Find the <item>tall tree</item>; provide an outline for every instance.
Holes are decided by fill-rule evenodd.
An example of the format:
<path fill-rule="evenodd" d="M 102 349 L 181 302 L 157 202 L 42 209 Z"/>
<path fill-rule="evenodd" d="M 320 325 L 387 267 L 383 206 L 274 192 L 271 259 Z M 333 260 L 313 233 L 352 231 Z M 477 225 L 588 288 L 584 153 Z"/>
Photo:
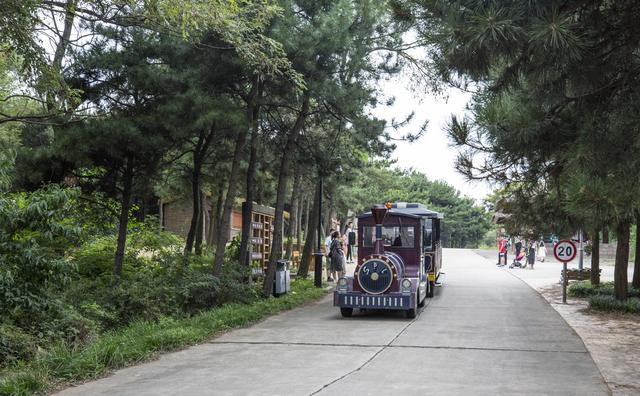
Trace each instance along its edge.
<path fill-rule="evenodd" d="M 54 159 L 65 163 L 68 169 L 85 189 L 99 189 L 118 199 L 120 203 L 117 244 L 113 272 L 115 280 L 119 279 L 122 272 L 129 217 L 134 194 L 149 194 L 151 181 L 166 153 L 179 138 L 174 129 L 168 128 L 163 118 L 171 107 L 171 92 L 180 92 L 180 83 L 161 65 L 150 63 L 138 54 L 157 55 L 162 44 L 158 40 L 158 36 L 148 35 L 138 30 L 131 30 L 126 33 L 112 29 L 105 29 L 101 40 L 95 41 L 93 52 L 79 55 L 70 71 L 69 85 L 83 88 L 82 100 L 92 104 L 102 114 L 108 113 L 109 117 L 95 117 L 88 121 L 60 129 L 54 145 Z M 116 36 L 120 45 L 112 45 Z"/>
<path fill-rule="evenodd" d="M 404 2 L 414 13 L 421 36 L 433 43 L 431 55 L 444 81 L 451 83 L 482 82 L 474 99 L 475 110 L 472 119 L 452 120 L 450 135 L 455 144 L 463 148 L 457 167 L 469 177 L 489 179 L 503 185 L 518 185 L 518 200 L 526 217 L 543 207 L 553 207 L 556 221 L 568 228 L 589 227 L 611 223 L 622 238 L 618 243 L 627 244 L 626 231 L 638 204 L 638 185 L 625 176 L 638 172 L 638 152 L 629 143 L 637 132 L 637 97 L 640 92 L 636 70 L 639 62 L 631 55 L 637 51 L 640 35 L 632 19 L 640 16 L 634 2 L 625 0 L 585 4 L 568 0 L 550 3 L 519 1 L 501 3 L 466 0 L 447 2 L 431 0 Z M 627 267 L 628 246 L 619 246 L 616 258 L 617 274 Z M 616 282 L 617 298 L 627 298 L 621 274 Z M 477 161 L 478 155 L 484 156 L 485 161 Z M 619 162 L 609 158 L 625 158 Z"/>

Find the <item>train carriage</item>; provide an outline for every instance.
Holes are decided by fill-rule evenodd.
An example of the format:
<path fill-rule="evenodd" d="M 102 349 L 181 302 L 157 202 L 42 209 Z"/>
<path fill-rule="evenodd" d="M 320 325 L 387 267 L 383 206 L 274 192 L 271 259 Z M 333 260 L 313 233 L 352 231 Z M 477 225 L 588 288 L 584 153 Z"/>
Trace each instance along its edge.
<path fill-rule="evenodd" d="M 355 309 L 403 310 L 408 318 L 416 317 L 417 308 L 424 305 L 425 298 L 433 296 L 436 282 L 439 277 L 442 264 L 442 254 L 440 240 L 440 230 L 443 216 L 417 203 L 387 203 L 387 205 L 376 205 L 367 213 L 358 216 L 358 260 L 353 276 L 342 277 L 338 280 L 334 294 L 334 306 L 340 307 L 342 316 L 350 317 Z"/>

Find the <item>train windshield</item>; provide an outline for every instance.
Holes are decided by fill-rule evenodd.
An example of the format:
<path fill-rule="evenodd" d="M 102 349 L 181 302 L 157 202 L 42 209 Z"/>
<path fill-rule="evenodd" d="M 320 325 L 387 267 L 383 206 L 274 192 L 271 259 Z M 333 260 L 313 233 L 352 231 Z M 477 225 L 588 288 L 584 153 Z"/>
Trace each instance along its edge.
<path fill-rule="evenodd" d="M 382 238 L 384 242 L 384 246 L 414 248 L 414 226 L 398 226 L 386 227 L 382 226 Z M 375 240 L 375 227 L 371 226 L 366 226 L 364 229 L 364 233 L 363 237 L 364 247 L 373 247 Z"/>

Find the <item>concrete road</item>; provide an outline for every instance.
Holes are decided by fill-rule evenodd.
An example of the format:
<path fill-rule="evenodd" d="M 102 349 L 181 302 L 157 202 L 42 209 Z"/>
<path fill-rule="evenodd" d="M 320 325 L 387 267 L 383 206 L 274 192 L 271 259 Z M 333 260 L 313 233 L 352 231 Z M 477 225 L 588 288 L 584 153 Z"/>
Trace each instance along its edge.
<path fill-rule="evenodd" d="M 329 299 L 270 318 L 252 327 L 233 331 L 202 345 L 164 356 L 157 361 L 118 371 L 113 376 L 62 391 L 60 395 L 387 395 L 605 395 L 610 393 L 591 357 L 580 339 L 556 312 L 535 292 L 523 282 L 470 250 L 445 250 L 443 263 L 446 274 L 443 284 L 415 320 L 406 320 L 402 314 L 386 312 L 358 314 L 348 319 L 341 318 Z"/>

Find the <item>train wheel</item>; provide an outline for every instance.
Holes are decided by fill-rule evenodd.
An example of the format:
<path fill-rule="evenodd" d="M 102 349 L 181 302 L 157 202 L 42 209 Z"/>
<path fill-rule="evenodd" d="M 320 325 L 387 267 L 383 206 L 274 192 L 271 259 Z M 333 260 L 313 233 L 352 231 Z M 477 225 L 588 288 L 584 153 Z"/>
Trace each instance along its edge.
<path fill-rule="evenodd" d="M 419 291 L 416 296 L 416 297 L 418 301 L 418 307 L 424 307 L 426 300 L 426 298 L 422 299 L 422 301 L 420 301 L 420 296 L 421 298 Z"/>
<path fill-rule="evenodd" d="M 353 312 L 353 308 L 349 308 L 341 307 L 340 310 L 342 317 L 351 317 Z"/>
<path fill-rule="evenodd" d="M 416 317 L 417 311 L 416 307 L 405 311 L 406 318 L 412 319 Z"/>
<path fill-rule="evenodd" d="M 435 283 L 434 281 L 430 281 L 429 280 L 428 285 L 427 297 L 432 298 L 434 295 L 435 287 Z"/>

